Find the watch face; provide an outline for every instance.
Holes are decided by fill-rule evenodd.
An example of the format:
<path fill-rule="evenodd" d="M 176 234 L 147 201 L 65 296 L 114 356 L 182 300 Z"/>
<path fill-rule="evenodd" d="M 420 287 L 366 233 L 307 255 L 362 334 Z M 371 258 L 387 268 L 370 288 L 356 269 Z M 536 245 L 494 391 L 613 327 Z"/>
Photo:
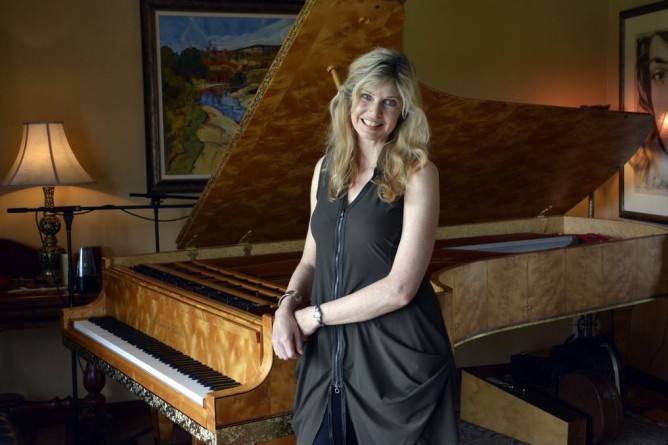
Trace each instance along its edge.
<path fill-rule="evenodd" d="M 317 323 L 320 327 L 324 326 L 323 322 L 322 321 L 322 316 L 319 305 L 315 305 L 314 307 L 313 316 Z"/>

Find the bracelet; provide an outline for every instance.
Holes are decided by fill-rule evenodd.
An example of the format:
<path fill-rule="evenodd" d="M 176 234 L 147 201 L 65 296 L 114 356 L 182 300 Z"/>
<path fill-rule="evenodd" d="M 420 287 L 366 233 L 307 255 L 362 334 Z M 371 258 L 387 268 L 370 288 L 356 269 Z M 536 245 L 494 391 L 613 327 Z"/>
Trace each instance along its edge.
<path fill-rule="evenodd" d="M 285 299 L 291 296 L 294 297 L 296 302 L 297 302 L 298 306 L 301 306 L 303 299 L 302 295 L 296 290 L 289 290 L 283 295 L 279 298 L 277 305 L 277 307 L 281 307 L 280 306 L 284 299 Z"/>
<path fill-rule="evenodd" d="M 313 317 L 318 325 L 318 327 L 322 327 L 326 325 L 322 322 L 322 314 L 319 303 L 314 306 L 313 313 Z"/>

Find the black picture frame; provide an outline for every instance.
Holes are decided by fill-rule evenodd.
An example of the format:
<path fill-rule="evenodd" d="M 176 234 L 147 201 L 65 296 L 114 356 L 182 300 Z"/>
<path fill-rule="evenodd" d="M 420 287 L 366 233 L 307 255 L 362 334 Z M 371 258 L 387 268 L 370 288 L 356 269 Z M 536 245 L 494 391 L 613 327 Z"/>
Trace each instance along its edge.
<path fill-rule="evenodd" d="M 206 167 L 211 167 L 211 171 L 203 170 L 196 172 L 181 168 L 169 170 L 164 167 L 180 156 L 187 158 L 177 166 L 190 168 L 195 164 L 193 160 L 198 147 L 197 136 L 193 136 L 192 123 L 184 132 L 180 127 L 167 132 L 171 113 L 166 107 L 171 106 L 176 111 L 181 104 L 175 98 L 185 97 L 183 108 L 195 109 L 192 93 L 194 82 L 190 84 L 190 94 L 172 93 L 173 89 L 161 89 L 176 77 L 173 69 L 168 73 L 162 72 L 167 63 L 162 59 L 173 54 L 185 55 L 185 48 L 179 54 L 166 45 L 161 47 L 159 43 L 160 21 L 174 17 L 194 22 L 203 18 L 221 21 L 242 18 L 257 19 L 258 23 L 272 23 L 271 20 L 281 21 L 280 26 L 285 27 L 284 19 L 293 21 L 303 5 L 303 0 L 140 0 L 140 11 L 143 65 L 146 149 L 147 193 L 163 193 L 198 192 L 202 190 L 215 167 L 214 161 L 209 162 Z M 203 60 L 211 55 L 210 47 L 221 53 L 217 46 L 208 46 L 203 50 L 199 47 L 192 49 Z M 211 65 L 206 65 L 209 70 L 206 75 L 229 76 L 240 76 L 239 71 L 231 75 L 229 69 L 223 73 L 212 73 Z M 172 140 L 180 137 L 189 139 L 181 144 L 175 157 Z M 162 100 L 164 91 L 174 95 L 165 100 L 169 105 L 165 105 Z M 180 111 L 183 120 L 189 120 L 190 113 Z M 224 141 L 214 141 L 208 143 L 225 147 Z M 274 60 L 264 55 L 261 62 Z M 255 70 L 255 77 L 261 76 L 261 71 Z M 188 84 L 180 76 L 181 85 Z M 169 134 L 169 141 L 165 140 L 165 133 Z M 260 56 L 253 56 L 255 63 Z M 252 94 L 250 87 L 245 94 Z M 267 43 L 268 48 L 276 45 Z M 174 117 L 170 122 L 178 121 Z M 164 82 L 165 75 L 169 78 Z"/>
<path fill-rule="evenodd" d="M 651 97 L 651 93 L 641 93 L 649 89 L 639 86 L 650 84 L 650 82 L 638 82 L 643 75 L 644 65 L 637 65 L 639 59 L 644 60 L 648 39 L 658 31 L 668 31 L 668 0 L 620 11 L 619 32 L 619 110 L 648 112 L 656 117 L 659 113 L 652 104 L 643 106 L 638 98 L 647 95 Z M 639 148 L 639 152 L 621 169 L 619 177 L 619 209 L 620 217 L 668 224 L 668 184 L 668 175 L 641 173 L 652 167 L 654 172 L 662 161 L 668 162 L 666 155 L 654 156 L 652 152 L 660 138 L 658 123 L 650 132 L 644 144 Z"/>

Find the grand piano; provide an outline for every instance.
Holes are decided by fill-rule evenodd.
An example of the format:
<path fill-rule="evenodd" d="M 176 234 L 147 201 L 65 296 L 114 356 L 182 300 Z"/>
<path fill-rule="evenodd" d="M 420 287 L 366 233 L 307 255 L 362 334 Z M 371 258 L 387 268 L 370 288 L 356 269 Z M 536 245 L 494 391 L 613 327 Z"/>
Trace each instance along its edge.
<path fill-rule="evenodd" d="M 62 319 L 63 343 L 128 388 L 203 444 L 252 443 L 288 436 L 294 386 L 293 363 L 276 360 L 271 349 L 271 316 L 299 258 L 309 221 L 309 184 L 315 163 L 323 153 L 323 141 L 328 122 L 327 104 L 336 91 L 336 78 L 344 78 L 352 58 L 376 46 L 401 48 L 403 0 L 307 0 L 230 144 L 177 239 L 179 251 L 105 259 L 103 289 L 98 299 L 89 305 L 65 310 Z M 668 293 L 667 267 L 662 257 L 668 243 L 668 230 L 640 223 L 563 216 L 615 173 L 634 152 L 653 123 L 649 115 L 608 111 L 597 107 L 569 108 L 466 99 L 439 92 L 423 85 L 422 93 L 432 129 L 433 158 L 440 170 L 441 195 L 438 240 L 428 272 L 440 298 L 442 310 L 454 346 L 505 330 L 643 302 Z M 590 245 L 576 243 L 523 253 L 470 249 L 469 245 L 558 237 L 596 233 L 609 241 Z M 151 347 L 163 352 L 169 359 L 153 359 Z"/>

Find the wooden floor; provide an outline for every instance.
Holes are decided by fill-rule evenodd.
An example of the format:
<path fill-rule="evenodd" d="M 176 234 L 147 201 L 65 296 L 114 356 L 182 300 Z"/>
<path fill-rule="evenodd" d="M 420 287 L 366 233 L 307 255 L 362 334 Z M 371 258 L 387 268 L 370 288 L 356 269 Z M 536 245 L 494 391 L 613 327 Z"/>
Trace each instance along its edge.
<path fill-rule="evenodd" d="M 657 425 L 665 430 L 665 444 L 668 445 L 668 384 L 654 379 L 650 381 L 645 380 L 637 381 L 637 375 L 631 375 L 629 381 L 633 382 L 628 387 L 627 395 L 628 399 L 628 405 L 627 410 L 637 414 L 648 420 L 653 425 Z"/>

